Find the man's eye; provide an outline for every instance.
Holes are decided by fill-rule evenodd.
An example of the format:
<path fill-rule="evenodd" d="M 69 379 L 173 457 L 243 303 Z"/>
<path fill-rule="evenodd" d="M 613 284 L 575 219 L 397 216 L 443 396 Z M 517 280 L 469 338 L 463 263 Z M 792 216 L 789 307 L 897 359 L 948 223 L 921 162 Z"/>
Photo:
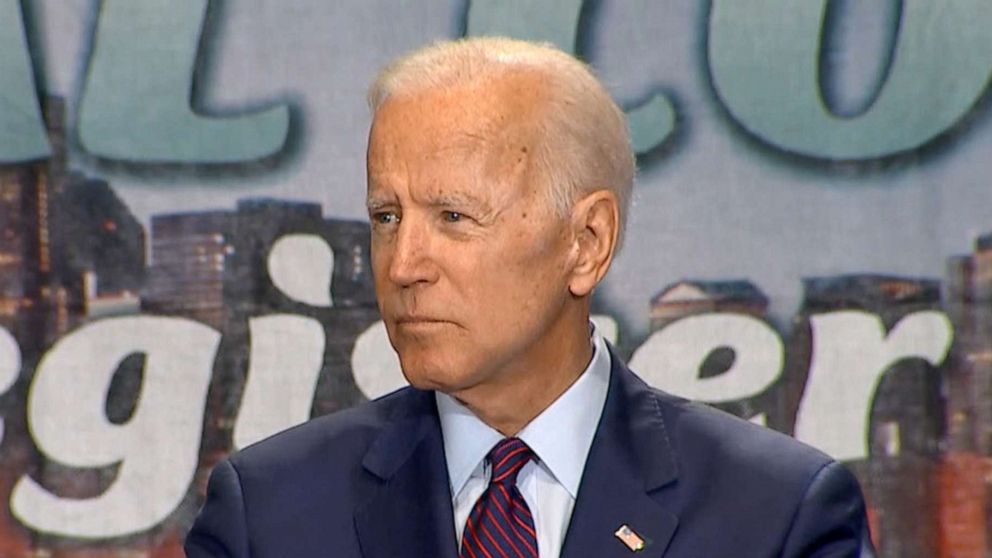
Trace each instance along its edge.
<path fill-rule="evenodd" d="M 378 212 L 373 215 L 374 221 L 379 224 L 395 224 L 399 222 L 399 216 L 392 212 Z"/>
<path fill-rule="evenodd" d="M 463 220 L 464 216 L 462 213 L 454 211 L 443 211 L 442 213 L 443 219 L 447 222 L 459 222 Z"/>

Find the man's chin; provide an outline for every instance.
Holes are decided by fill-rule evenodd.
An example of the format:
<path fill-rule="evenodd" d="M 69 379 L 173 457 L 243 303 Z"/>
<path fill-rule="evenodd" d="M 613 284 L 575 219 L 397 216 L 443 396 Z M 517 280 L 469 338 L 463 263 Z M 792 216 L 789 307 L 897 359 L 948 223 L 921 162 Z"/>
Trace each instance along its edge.
<path fill-rule="evenodd" d="M 413 387 L 420 390 L 445 391 L 444 384 L 431 379 L 421 377 L 417 375 L 412 375 L 404 374 L 409 384 Z"/>
<path fill-rule="evenodd" d="M 436 381 L 443 370 L 432 353 L 419 347 L 407 345 L 395 348 L 398 355 L 402 372 L 404 376 L 411 385 L 419 389 L 436 389 L 431 387 Z"/>
<path fill-rule="evenodd" d="M 414 366 L 402 365 L 403 374 L 410 385 L 421 390 L 432 390 L 450 394 L 465 389 L 468 378 L 440 367 Z"/>

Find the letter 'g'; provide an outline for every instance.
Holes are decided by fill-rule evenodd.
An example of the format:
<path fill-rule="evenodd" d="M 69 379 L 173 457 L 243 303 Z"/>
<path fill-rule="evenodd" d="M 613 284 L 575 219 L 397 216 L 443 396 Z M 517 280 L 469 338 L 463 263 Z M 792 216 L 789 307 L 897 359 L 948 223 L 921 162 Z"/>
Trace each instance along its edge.
<path fill-rule="evenodd" d="M 110 319 L 89 324 L 60 340 L 39 363 L 28 398 L 28 422 L 38 448 L 50 459 L 74 467 L 101 467 L 120 463 L 117 478 L 102 495 L 86 499 L 65 498 L 53 494 L 27 475 L 20 477 L 11 494 L 11 510 L 28 527 L 41 532 L 77 538 L 106 538 L 132 534 L 152 527 L 169 515 L 183 499 L 196 470 L 206 396 L 220 334 L 208 327 L 186 319 L 142 316 Z M 121 360 L 138 352 L 147 356 L 139 399 L 132 417 L 123 425 L 112 424 L 105 413 L 105 401 L 110 383 Z"/>

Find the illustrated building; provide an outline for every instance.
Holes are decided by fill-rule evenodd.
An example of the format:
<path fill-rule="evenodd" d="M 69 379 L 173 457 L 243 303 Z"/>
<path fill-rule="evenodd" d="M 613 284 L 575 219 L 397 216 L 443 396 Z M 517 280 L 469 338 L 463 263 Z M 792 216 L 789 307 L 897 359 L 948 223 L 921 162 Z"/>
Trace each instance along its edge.
<path fill-rule="evenodd" d="M 948 258 L 944 308 L 954 327 L 955 339 L 943 385 L 946 409 L 946 428 L 941 466 L 937 479 L 941 490 L 940 523 L 942 531 L 941 556 L 986 556 L 992 541 L 992 515 L 989 508 L 992 503 L 992 362 L 992 232 L 976 238 L 973 253 Z"/>
<path fill-rule="evenodd" d="M 4 169 L 0 170 L 0 325 L 11 329 L 18 315 L 28 311 L 39 300 L 43 275 L 42 260 L 46 262 L 45 271 L 47 271 L 48 256 L 42 245 L 39 223 L 39 204 L 43 202 L 39 198 L 37 180 L 32 168 Z"/>
<path fill-rule="evenodd" d="M 350 359 L 356 337 L 378 319 L 369 263 L 369 227 L 367 223 L 324 218 L 320 204 L 253 197 L 239 201 L 235 210 L 180 213 L 153 216 L 151 224 L 151 261 L 141 305 L 145 313 L 185 317 L 208 325 L 223 333 L 223 344 L 217 357 L 207 415 L 213 422 L 205 431 L 203 446 L 205 455 L 222 454 L 230 450 L 231 434 L 239 407 L 242 390 L 251 365 L 249 361 L 251 342 L 249 326 L 251 319 L 276 314 L 312 317 L 325 328 L 324 366 L 313 404 L 314 415 L 349 407 L 363 399 L 351 375 Z M 269 256 L 279 240 L 296 234 L 320 238 L 333 252 L 333 273 L 330 286 L 331 306 L 314 306 L 289 297 L 270 277 Z"/>
<path fill-rule="evenodd" d="M 955 327 L 954 368 L 948 379 L 948 426 L 947 441 L 950 449 L 975 452 L 984 456 L 992 456 L 992 352 L 992 235 L 985 235 L 976 240 L 974 254 L 953 257 L 948 260 L 948 276 L 944 308 Z"/>
<path fill-rule="evenodd" d="M 869 516 L 881 555 L 914 558 L 938 556 L 942 531 L 936 521 L 941 503 L 936 479 L 940 470 L 940 441 L 943 429 L 942 372 L 919 359 L 909 359 L 895 363 L 884 373 L 875 394 L 870 417 L 868 460 L 848 464 L 856 473 L 869 501 Z M 797 408 L 807 377 L 812 355 L 816 350 L 810 324 L 812 315 L 841 311 L 862 311 L 877 317 L 888 332 L 906 315 L 919 311 L 940 309 L 941 289 L 938 280 L 875 274 L 848 274 L 803 279 L 804 296 L 801 308 L 794 321 L 788 345 L 786 380 L 783 393 L 790 411 Z"/>
<path fill-rule="evenodd" d="M 135 311 L 144 271 L 144 230 L 106 181 L 89 178 L 80 173 L 67 171 L 63 101 L 49 96 L 44 105 L 44 114 L 52 155 L 43 161 L 0 166 L 0 325 L 13 330 L 29 355 L 38 352 L 87 318 L 90 310 L 97 310 L 97 315 L 105 315 L 110 300 L 128 300 L 127 311 Z M 126 311 L 123 306 L 115 305 L 112 313 Z"/>
<path fill-rule="evenodd" d="M 154 216 L 151 223 L 151 260 L 148 270 L 148 277 L 142 298 L 143 309 L 151 313 L 189 317 L 218 329 L 223 329 L 227 313 L 224 297 L 224 284 L 228 271 L 227 259 L 234 253 L 232 239 L 236 231 L 236 217 L 229 212 L 214 211 L 185 214 Z"/>
<path fill-rule="evenodd" d="M 364 399 L 354 382 L 351 366 L 351 356 L 356 338 L 379 318 L 373 287 L 370 260 L 370 230 L 367 222 L 323 218 L 320 204 L 295 202 L 266 198 L 240 200 L 237 206 L 237 235 L 233 242 L 234 251 L 229 260 L 231 274 L 226 298 L 228 307 L 234 310 L 225 328 L 225 337 L 231 344 L 249 347 L 251 342 L 247 328 L 250 318 L 281 313 L 313 318 L 323 326 L 325 342 L 323 371 L 314 396 L 312 414 L 319 415 L 350 407 Z M 296 300 L 278 286 L 271 275 L 270 259 L 274 247 L 281 239 L 299 235 L 320 238 L 331 250 L 334 257 L 330 288 L 331 306 L 318 306 Z M 227 369 L 244 373 L 250 365 L 245 350 L 221 356 Z M 232 377 L 231 382 L 242 378 Z"/>
<path fill-rule="evenodd" d="M 89 318 L 105 315 L 115 301 L 128 301 L 129 312 L 137 311 L 138 294 L 144 281 L 145 267 L 145 235 L 143 226 L 105 180 L 89 178 L 78 172 L 69 172 L 52 197 L 50 227 L 52 271 L 55 281 L 65 289 L 72 304 L 72 312 Z M 125 311 L 123 307 L 111 312 L 115 314 Z"/>
<path fill-rule="evenodd" d="M 742 313 L 762 318 L 767 314 L 768 298 L 752 282 L 745 280 L 709 281 L 686 279 L 674 283 L 666 287 L 651 299 L 650 314 L 652 331 L 660 329 L 672 322 L 687 316 L 712 312 Z"/>
<path fill-rule="evenodd" d="M 59 98 L 48 98 L 43 105 L 43 114 L 53 152 L 52 158 L 32 162 L 0 165 L 0 325 L 11 330 L 31 352 L 68 328 L 68 317 L 64 307 L 65 295 L 51 285 L 50 202 L 53 186 L 60 183 L 65 172 L 64 131 L 63 122 L 64 104 Z"/>
<path fill-rule="evenodd" d="M 16 337 L 22 358 L 21 374 L 29 379 L 42 353 L 56 341 L 89 318 L 135 311 L 144 265 L 144 234 L 141 226 L 105 181 L 90 179 L 80 173 L 68 171 L 63 101 L 56 97 L 43 98 L 42 111 L 52 155 L 37 161 L 0 165 L 0 324 Z M 54 491 L 65 494 L 97 493 L 115 475 L 114 471 L 98 470 L 81 474 L 42 457 L 26 437 L 6 436 L 0 462 L 0 492 L 7 494 L 17 476 L 27 469 Z M 6 529 L 18 523 L 4 513 L 0 520 L 2 555 L 13 555 L 18 545 L 30 545 L 26 530 Z M 25 414 L 26 395 L 8 402 L 4 411 L 8 426 L 14 426 Z M 10 431 L 25 432 L 24 424 Z"/>
<path fill-rule="evenodd" d="M 235 211 L 194 212 L 153 216 L 151 225 L 152 253 L 143 303 L 148 312 L 189 317 L 219 329 L 225 329 L 236 314 L 250 315 L 278 310 L 299 309 L 273 283 L 268 274 L 267 257 L 277 240 L 290 234 L 308 234 L 322 238 L 334 252 L 334 269 L 331 290 L 334 308 L 374 307 L 375 301 L 368 258 L 368 227 L 366 223 L 323 218 L 320 204 L 269 199 L 247 199 L 239 202 Z"/>

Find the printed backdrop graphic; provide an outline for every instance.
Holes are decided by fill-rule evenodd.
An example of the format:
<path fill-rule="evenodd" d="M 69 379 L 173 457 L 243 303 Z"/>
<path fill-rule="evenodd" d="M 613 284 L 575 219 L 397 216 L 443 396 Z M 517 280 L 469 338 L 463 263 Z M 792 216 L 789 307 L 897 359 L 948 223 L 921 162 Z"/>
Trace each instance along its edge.
<path fill-rule="evenodd" d="M 441 38 L 494 34 L 549 41 L 589 62 L 627 113 L 640 167 L 626 244 L 595 300 L 595 320 L 637 372 L 658 388 L 702 401 L 817 446 L 853 467 L 866 492 L 874 538 L 883 557 L 984 557 L 992 553 L 992 169 L 992 105 L 990 98 L 992 4 L 984 0 L 666 0 L 0 0 L 0 557 L 176 557 L 203 496 L 210 467 L 229 453 L 294 424 L 385 394 L 405 383 L 374 304 L 364 203 L 365 89 L 380 66 L 401 53 Z"/>

